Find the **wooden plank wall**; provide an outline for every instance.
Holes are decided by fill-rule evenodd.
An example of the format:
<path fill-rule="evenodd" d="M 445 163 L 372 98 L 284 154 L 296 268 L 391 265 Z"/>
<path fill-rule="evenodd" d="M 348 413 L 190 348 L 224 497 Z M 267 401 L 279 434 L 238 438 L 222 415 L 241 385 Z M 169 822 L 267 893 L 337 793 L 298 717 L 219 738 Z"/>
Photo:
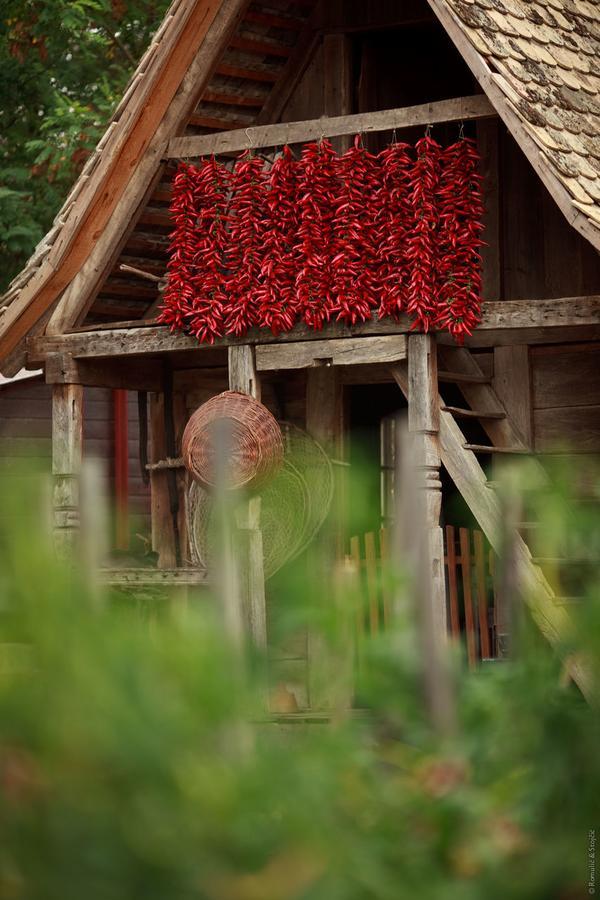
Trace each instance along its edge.
<path fill-rule="evenodd" d="M 533 379 L 533 412 L 535 449 L 539 452 L 546 452 L 566 450 L 579 457 L 579 465 L 585 464 L 582 457 L 600 453 L 600 367 L 598 363 L 598 344 L 586 344 L 555 346 L 541 346 L 530 349 Z"/>
<path fill-rule="evenodd" d="M 502 124 L 500 128 L 500 156 L 499 167 L 501 235 L 501 259 L 502 299 L 521 299 L 526 298 L 545 299 L 563 296 L 591 295 L 600 292 L 600 257 L 589 243 L 570 226 L 546 190 L 512 137 Z"/>
<path fill-rule="evenodd" d="M 50 472 L 51 448 L 51 387 L 40 377 L 7 383 L 0 388 L 0 459 L 3 466 L 16 471 L 20 465 L 32 465 L 39 471 Z M 96 457 L 104 461 L 112 488 L 113 446 L 113 415 L 111 389 L 86 387 L 84 391 L 84 455 Z M 138 460 L 138 430 L 137 401 L 135 393 L 130 392 L 128 397 L 129 417 L 128 449 L 129 453 L 129 483 L 130 513 L 138 517 L 142 528 L 146 525 L 149 512 L 149 492 L 142 480 Z"/>

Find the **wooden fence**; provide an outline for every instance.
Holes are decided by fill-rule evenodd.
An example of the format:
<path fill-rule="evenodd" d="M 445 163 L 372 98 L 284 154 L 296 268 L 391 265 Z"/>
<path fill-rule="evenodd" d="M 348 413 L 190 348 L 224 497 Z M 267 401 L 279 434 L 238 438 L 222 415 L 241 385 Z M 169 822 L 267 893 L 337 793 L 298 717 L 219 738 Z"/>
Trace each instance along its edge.
<path fill-rule="evenodd" d="M 481 531 L 448 525 L 444 530 L 445 553 L 444 558 L 448 605 L 449 631 L 454 638 L 465 642 L 468 664 L 473 669 L 479 661 L 496 657 L 495 634 L 494 555 Z M 350 555 L 359 573 L 366 603 L 357 616 L 356 637 L 359 647 L 366 634 L 375 635 L 389 627 L 393 616 L 392 587 L 386 575 L 386 563 L 390 558 L 388 530 L 384 529 L 352 537 L 350 541 Z"/>

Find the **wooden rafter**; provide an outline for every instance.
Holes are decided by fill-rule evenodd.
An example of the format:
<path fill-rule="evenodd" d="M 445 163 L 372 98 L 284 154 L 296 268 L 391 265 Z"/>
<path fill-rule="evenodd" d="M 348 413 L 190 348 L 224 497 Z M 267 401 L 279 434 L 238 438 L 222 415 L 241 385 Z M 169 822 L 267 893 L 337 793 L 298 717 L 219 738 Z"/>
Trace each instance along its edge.
<path fill-rule="evenodd" d="M 240 151 L 249 148 L 265 148 L 314 140 L 324 137 L 333 137 L 361 133 L 377 132 L 445 122 L 472 120 L 495 116 L 495 110 L 483 94 L 395 109 L 339 116 L 326 117 L 298 122 L 249 127 L 242 132 L 228 131 L 212 135 L 172 138 L 164 155 L 166 159 L 191 158 L 226 152 Z"/>

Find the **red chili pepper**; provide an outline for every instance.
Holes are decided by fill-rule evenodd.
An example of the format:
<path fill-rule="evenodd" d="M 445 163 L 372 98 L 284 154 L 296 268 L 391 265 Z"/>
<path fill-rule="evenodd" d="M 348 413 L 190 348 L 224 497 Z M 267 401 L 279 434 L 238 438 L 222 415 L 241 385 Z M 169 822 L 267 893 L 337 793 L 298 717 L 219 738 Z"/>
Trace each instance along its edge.
<path fill-rule="evenodd" d="M 333 225 L 334 235 L 331 264 L 334 300 L 331 311 L 336 314 L 336 320 L 352 324 L 370 319 L 374 308 L 378 306 L 378 287 L 376 272 L 377 247 L 375 226 L 377 214 L 375 199 L 379 182 L 377 159 L 361 146 L 358 135 L 353 145 L 337 162 L 340 190 L 337 200 Z"/>
<path fill-rule="evenodd" d="M 444 151 L 443 167 L 439 193 L 440 219 L 440 247 L 439 284 L 435 325 L 439 329 L 447 329 L 459 343 L 463 342 L 465 333 L 470 335 L 480 320 L 481 294 L 480 255 L 483 207 L 480 186 L 480 177 L 477 171 L 478 157 L 474 143 L 467 139 L 462 139 Z"/>
<path fill-rule="evenodd" d="M 175 224 L 171 239 L 168 282 L 160 320 L 210 342 L 224 333 L 243 335 L 253 324 L 270 328 L 274 334 L 291 329 L 300 318 L 316 330 L 332 318 L 352 324 L 369 319 L 376 307 L 380 317 L 408 312 L 415 330 L 447 329 L 459 342 L 476 327 L 480 318 L 482 202 L 475 144 L 463 139 L 443 151 L 428 135 L 417 143 L 414 162 L 406 144 L 393 144 L 375 158 L 358 141 L 339 159 L 328 141 L 306 145 L 298 162 L 286 146 L 267 174 L 261 159 L 245 154 L 237 160 L 232 175 L 212 158 L 195 167 L 181 164 L 174 179 L 171 212 Z"/>
<path fill-rule="evenodd" d="M 300 315 L 310 327 L 321 329 L 324 322 L 330 320 L 335 303 L 330 262 L 333 256 L 334 233 L 332 228 L 339 185 L 335 162 L 335 153 L 329 141 L 323 141 L 319 144 L 311 143 L 304 147 L 299 165 L 298 196 L 299 225 L 297 239 L 294 249 L 298 267 L 295 281 L 296 289 L 296 301 Z"/>
<path fill-rule="evenodd" d="M 292 329 L 298 318 L 298 306 L 295 286 L 297 265 L 294 249 L 298 228 L 297 186 L 298 176 L 298 165 L 287 145 L 271 167 L 266 195 L 265 228 L 260 279 L 257 295 L 259 324 L 268 327 L 275 334 Z"/>
<path fill-rule="evenodd" d="M 407 312 L 415 318 L 413 327 L 426 332 L 431 328 L 436 316 L 437 290 L 437 234 L 439 214 L 436 194 L 439 182 L 441 147 L 427 135 L 416 143 L 417 158 L 410 173 L 410 190 L 408 199 L 412 212 L 412 228 L 407 237 L 405 257 L 410 269 L 408 292 Z"/>

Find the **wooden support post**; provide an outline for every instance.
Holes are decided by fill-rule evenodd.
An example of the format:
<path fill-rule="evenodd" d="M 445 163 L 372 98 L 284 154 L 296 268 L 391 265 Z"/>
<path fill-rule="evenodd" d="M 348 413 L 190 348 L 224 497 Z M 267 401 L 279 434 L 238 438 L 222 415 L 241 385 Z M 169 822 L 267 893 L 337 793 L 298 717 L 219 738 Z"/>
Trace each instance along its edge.
<path fill-rule="evenodd" d="M 157 564 L 159 568 L 173 569 L 177 566 L 176 540 L 173 519 L 171 514 L 168 484 L 168 470 L 151 470 L 150 476 L 151 488 L 151 508 L 152 548 L 158 555 Z M 167 456 L 164 408 L 164 393 L 151 393 L 150 398 L 150 434 L 151 440 L 150 459 L 154 464 Z"/>
<path fill-rule="evenodd" d="M 264 650 L 267 645 L 267 631 L 265 585 L 263 559 L 262 533 L 260 527 L 260 497 L 252 497 L 238 513 L 238 525 L 243 537 L 243 571 L 240 580 L 247 624 L 252 640 L 257 647 Z M 249 345 L 231 346 L 228 351 L 229 367 L 229 389 L 246 393 L 260 401 L 261 397 L 260 379 L 256 371 L 254 348 Z"/>
<path fill-rule="evenodd" d="M 348 35 L 342 34 L 326 34 L 323 39 L 324 78 L 323 83 L 323 110 L 325 116 L 346 115 L 352 113 L 352 98 L 353 84 L 352 61 L 352 42 Z M 337 153 L 343 153 L 350 145 L 352 139 L 348 136 L 333 138 L 332 144 Z"/>
<path fill-rule="evenodd" d="M 408 431 L 415 436 L 414 445 L 418 457 L 419 485 L 422 490 L 425 513 L 427 568 L 431 579 L 431 598 L 435 632 L 439 639 L 445 640 L 447 635 L 446 593 L 445 589 L 443 536 L 440 524 L 441 502 L 439 417 L 436 344 L 433 335 L 415 334 L 408 338 Z"/>
<path fill-rule="evenodd" d="M 55 544 L 58 554 L 64 558 L 72 555 L 78 542 L 80 521 L 80 475 L 82 459 L 83 399 L 83 386 L 71 383 L 62 384 L 53 384 L 52 405 L 52 458 L 53 488 L 53 517 Z"/>
<path fill-rule="evenodd" d="M 342 389 L 335 368 L 326 364 L 307 370 L 306 425 L 307 432 L 320 443 L 328 454 L 338 459 L 343 458 Z M 325 524 L 326 533 L 311 550 L 310 562 L 313 572 L 318 574 L 318 584 L 327 601 L 334 602 L 334 589 L 333 566 L 342 558 L 343 474 L 336 466 L 332 515 Z M 312 709 L 329 709 L 340 706 L 342 702 L 336 684 L 335 673 L 339 663 L 322 634 L 316 630 L 310 630 L 308 636 L 308 667 L 309 701 Z"/>
<path fill-rule="evenodd" d="M 127 550 L 129 546 L 129 487 L 128 483 L 129 467 L 128 438 L 128 392 L 123 389 L 116 389 L 112 391 L 113 403 L 114 474 L 116 528 L 115 537 L 115 542 L 117 550 Z"/>

